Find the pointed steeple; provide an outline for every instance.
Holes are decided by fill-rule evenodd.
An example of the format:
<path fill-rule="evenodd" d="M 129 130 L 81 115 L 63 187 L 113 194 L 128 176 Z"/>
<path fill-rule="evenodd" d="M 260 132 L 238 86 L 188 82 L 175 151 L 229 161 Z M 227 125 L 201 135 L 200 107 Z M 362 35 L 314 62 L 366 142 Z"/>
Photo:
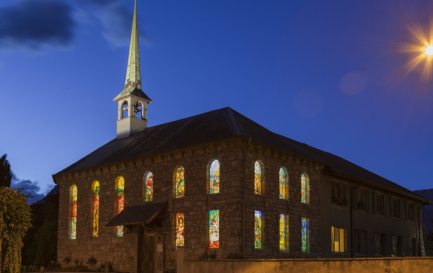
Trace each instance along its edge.
<path fill-rule="evenodd" d="M 130 43 L 128 62 L 125 83 L 123 90 L 118 94 L 114 100 L 117 104 L 118 111 L 117 128 L 117 138 L 127 137 L 145 129 L 147 125 L 147 106 L 152 100 L 142 91 L 141 80 L 139 42 L 139 36 L 137 14 L 137 0 L 135 0 Z"/>
<path fill-rule="evenodd" d="M 137 20 L 137 0 L 135 0 L 134 5 L 134 9 L 131 34 L 128 63 L 125 83 L 125 87 L 132 86 L 141 89 L 141 76 L 140 65 L 139 42 L 139 34 Z"/>
<path fill-rule="evenodd" d="M 141 80 L 140 58 L 139 43 L 139 32 L 138 28 L 137 5 L 137 0 L 134 0 L 134 8 L 132 24 L 129 53 L 127 68 L 125 83 L 123 90 L 118 94 L 114 100 L 116 101 L 129 95 L 133 95 L 141 97 L 149 101 L 150 103 L 151 99 L 142 91 Z"/>

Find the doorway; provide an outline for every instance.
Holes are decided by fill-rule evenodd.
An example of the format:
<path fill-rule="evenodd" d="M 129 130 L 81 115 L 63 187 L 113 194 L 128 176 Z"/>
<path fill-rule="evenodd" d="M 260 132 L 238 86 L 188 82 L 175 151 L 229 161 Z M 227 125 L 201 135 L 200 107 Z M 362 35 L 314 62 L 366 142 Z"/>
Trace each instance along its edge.
<path fill-rule="evenodd" d="M 164 248 L 163 239 L 162 235 L 155 233 L 148 233 L 144 232 L 142 241 L 141 262 L 141 273 L 163 273 Z"/>

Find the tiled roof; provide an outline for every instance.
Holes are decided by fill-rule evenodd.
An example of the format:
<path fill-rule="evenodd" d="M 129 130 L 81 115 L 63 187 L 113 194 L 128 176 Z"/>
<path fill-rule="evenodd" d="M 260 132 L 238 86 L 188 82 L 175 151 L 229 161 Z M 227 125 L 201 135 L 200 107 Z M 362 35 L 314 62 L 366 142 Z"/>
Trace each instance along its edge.
<path fill-rule="evenodd" d="M 204 144 L 234 137 L 247 138 L 256 143 L 305 158 L 321 164 L 325 166 L 325 171 L 330 175 L 347 179 L 368 186 L 406 196 L 425 202 L 426 200 L 413 192 L 389 180 L 384 178 L 331 153 L 326 152 L 275 133 L 269 130 L 234 110 L 228 107 L 147 128 L 142 131 L 124 139 L 114 139 L 60 172 L 54 176 L 92 168 L 105 166 L 150 155 L 162 153 L 195 145 Z"/>

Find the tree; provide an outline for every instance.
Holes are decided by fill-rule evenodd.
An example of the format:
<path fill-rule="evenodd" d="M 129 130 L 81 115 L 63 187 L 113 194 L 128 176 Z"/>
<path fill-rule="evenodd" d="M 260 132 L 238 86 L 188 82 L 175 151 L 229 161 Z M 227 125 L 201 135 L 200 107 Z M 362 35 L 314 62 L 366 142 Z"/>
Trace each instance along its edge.
<path fill-rule="evenodd" d="M 5 187 L 0 187 L 0 272 L 5 273 L 19 273 L 21 269 L 21 251 L 23 244 L 23 238 L 31 225 L 31 219 L 30 208 L 24 196 L 16 191 Z"/>
<path fill-rule="evenodd" d="M 6 187 L 10 187 L 12 179 L 12 174 L 11 170 L 10 165 L 7 159 L 7 155 L 5 153 L 0 159 L 0 188 L 1 186 Z"/>

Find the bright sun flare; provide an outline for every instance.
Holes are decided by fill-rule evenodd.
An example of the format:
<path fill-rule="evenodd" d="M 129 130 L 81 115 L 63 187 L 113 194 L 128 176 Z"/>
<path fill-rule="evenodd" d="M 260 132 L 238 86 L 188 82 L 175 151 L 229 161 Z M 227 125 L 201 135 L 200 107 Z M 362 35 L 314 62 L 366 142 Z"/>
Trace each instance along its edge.
<path fill-rule="evenodd" d="M 412 36 L 411 38 L 412 42 L 403 44 L 401 48 L 403 52 L 409 54 L 409 59 L 405 66 L 406 73 L 410 73 L 418 70 L 421 74 L 421 78 L 429 81 L 433 79 L 433 26 L 432 24 L 428 30 L 416 24 L 414 24 L 408 28 Z"/>
<path fill-rule="evenodd" d="M 433 45 L 431 44 L 427 46 L 424 51 L 424 54 L 429 57 L 433 56 Z"/>

